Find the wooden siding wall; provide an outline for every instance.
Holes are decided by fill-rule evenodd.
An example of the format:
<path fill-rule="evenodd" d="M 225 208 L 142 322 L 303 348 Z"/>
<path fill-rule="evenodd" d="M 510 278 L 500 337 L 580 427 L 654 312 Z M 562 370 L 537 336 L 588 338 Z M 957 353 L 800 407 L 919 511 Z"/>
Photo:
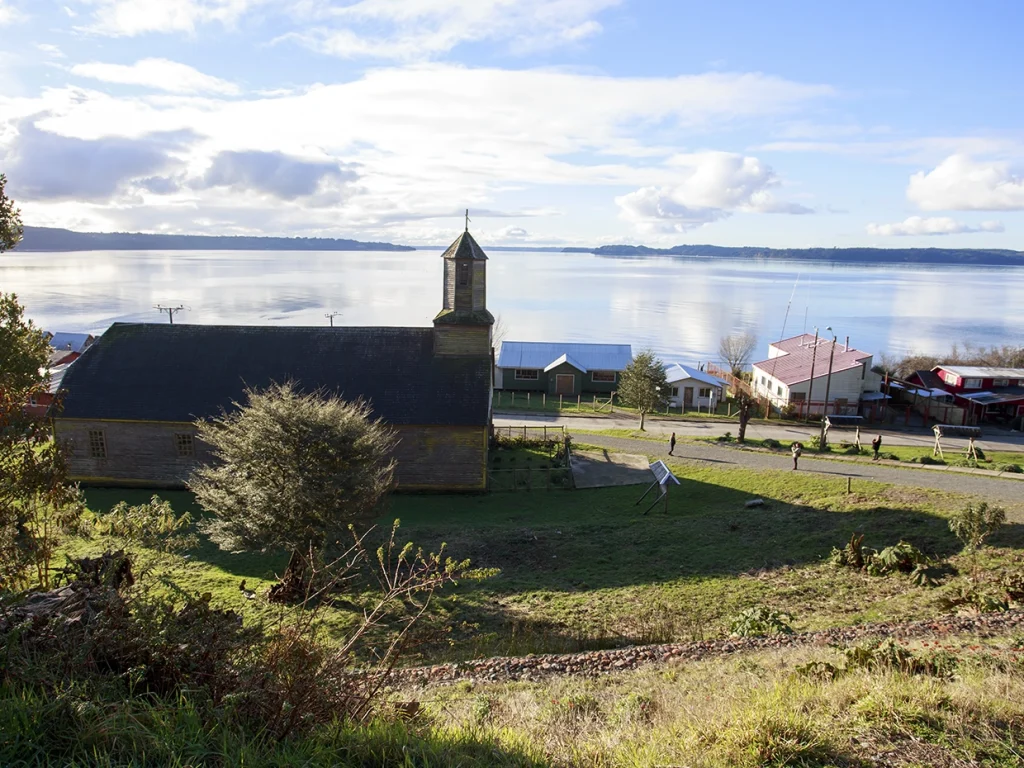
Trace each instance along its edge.
<path fill-rule="evenodd" d="M 487 356 L 491 354 L 490 326 L 469 326 L 440 324 L 434 327 L 434 354 L 444 356 L 468 356 L 472 355 Z"/>
<path fill-rule="evenodd" d="M 450 259 L 446 259 L 444 265 L 444 284 L 443 309 L 471 309 L 476 311 L 486 309 L 486 262 L 477 260 L 471 262 L 471 276 L 469 286 L 457 286 L 457 264 L 467 262 Z"/>
<path fill-rule="evenodd" d="M 486 427 L 396 426 L 399 441 L 396 451 L 398 488 L 402 490 L 475 490 L 482 491 L 486 489 L 486 468 L 488 444 L 488 431 Z"/>
<path fill-rule="evenodd" d="M 195 426 L 185 423 L 92 421 L 58 419 L 54 422 L 56 437 L 70 446 L 69 469 L 72 480 L 98 485 L 124 485 L 151 488 L 180 488 L 196 465 L 210 459 L 209 447 L 197 440 L 195 444 L 196 457 L 184 458 L 177 455 L 176 434 L 195 434 Z M 400 440 L 395 452 L 399 489 L 482 490 L 486 489 L 487 427 L 469 427 L 404 426 L 396 428 Z M 89 434 L 91 430 L 103 430 L 107 452 L 105 460 L 90 457 Z"/>
<path fill-rule="evenodd" d="M 472 269 L 472 306 L 473 310 L 482 310 L 486 308 L 486 261 L 474 261 Z"/>
<path fill-rule="evenodd" d="M 71 478 L 83 482 L 99 484 L 120 484 L 154 488 L 182 487 L 184 480 L 198 463 L 209 460 L 209 448 L 197 440 L 195 444 L 195 457 L 178 457 L 175 434 L 195 434 L 194 425 L 187 423 L 99 421 L 73 420 L 57 418 L 55 422 L 55 433 L 58 440 L 65 441 L 70 448 L 69 467 Z M 91 458 L 88 433 L 92 430 L 103 430 L 106 446 L 106 459 Z"/>

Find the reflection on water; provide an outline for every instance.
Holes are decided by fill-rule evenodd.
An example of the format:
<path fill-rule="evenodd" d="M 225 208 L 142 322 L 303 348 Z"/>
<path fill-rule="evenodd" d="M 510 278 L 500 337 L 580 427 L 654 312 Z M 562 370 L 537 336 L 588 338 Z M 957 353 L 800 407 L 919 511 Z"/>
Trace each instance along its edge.
<path fill-rule="evenodd" d="M 871 352 L 946 351 L 953 342 L 984 344 L 1024 344 L 1024 268 L 868 267 L 786 262 L 745 262 L 657 257 L 619 259 L 580 254 L 494 252 L 488 264 L 488 306 L 505 321 L 510 339 L 627 342 L 637 350 L 648 346 L 665 357 L 690 363 L 715 358 L 720 336 L 741 329 L 758 334 L 761 354 L 768 340 L 831 325 L 842 340 L 848 334 L 853 345 Z M 162 321 L 153 304 L 185 304 L 175 321 L 197 323 L 325 325 L 327 312 L 340 311 L 336 325 L 427 325 L 441 306 L 441 251 L 391 252 L 103 252 L 6 254 L 0 258 L 0 290 L 16 292 L 37 324 L 54 330 L 100 332 L 114 321 Z"/>

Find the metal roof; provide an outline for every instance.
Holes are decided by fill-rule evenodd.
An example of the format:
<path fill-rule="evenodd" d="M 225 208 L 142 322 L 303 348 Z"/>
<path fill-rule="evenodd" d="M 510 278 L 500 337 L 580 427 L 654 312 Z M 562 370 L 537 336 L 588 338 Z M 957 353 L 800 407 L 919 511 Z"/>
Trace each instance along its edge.
<path fill-rule="evenodd" d="M 942 370 L 964 378 L 1024 379 L 1024 368 L 989 367 L 979 366 L 939 365 L 934 370 Z"/>
<path fill-rule="evenodd" d="M 563 356 L 568 356 L 577 367 L 584 366 L 581 370 L 598 371 L 609 370 L 620 371 L 626 368 L 632 359 L 631 344 L 613 344 L 503 341 L 497 365 L 500 368 L 544 369 Z"/>
<path fill-rule="evenodd" d="M 544 368 L 544 371 L 547 372 L 563 364 L 568 364 L 583 373 L 587 373 L 588 369 L 573 358 L 567 354 L 563 354 Z"/>
<path fill-rule="evenodd" d="M 1009 387 L 1000 389 L 995 392 L 989 391 L 966 393 L 959 394 L 958 397 L 980 404 L 990 405 L 1002 403 L 1014 403 L 1020 401 L 1024 401 L 1024 387 Z"/>
<path fill-rule="evenodd" d="M 722 387 L 726 386 L 726 382 L 712 375 L 698 369 L 678 363 L 670 363 L 664 365 L 666 376 L 666 382 L 673 383 L 687 379 L 693 379 L 713 386 Z"/>
<path fill-rule="evenodd" d="M 780 352 L 776 357 L 753 363 L 753 367 L 781 382 L 787 386 L 810 380 L 813 366 L 815 379 L 827 377 L 830 355 L 833 356 L 831 370 L 832 374 L 860 367 L 866 359 L 872 357 L 871 353 L 855 349 L 839 342 L 835 343 L 834 355 L 832 355 L 832 339 L 818 338 L 816 354 L 813 334 L 801 334 L 801 335 L 773 343 L 769 345 Z"/>
<path fill-rule="evenodd" d="M 81 352 L 84 346 L 88 344 L 93 338 L 92 334 L 84 333 L 55 332 L 50 334 L 49 345 L 58 350 L 69 350 L 73 352 Z"/>

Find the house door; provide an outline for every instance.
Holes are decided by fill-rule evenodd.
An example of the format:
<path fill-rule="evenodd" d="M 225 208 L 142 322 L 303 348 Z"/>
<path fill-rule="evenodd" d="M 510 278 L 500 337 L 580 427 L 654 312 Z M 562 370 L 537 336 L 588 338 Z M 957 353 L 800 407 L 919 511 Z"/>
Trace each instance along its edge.
<path fill-rule="evenodd" d="M 574 393 L 574 384 L 575 376 L 572 374 L 556 374 L 556 387 L 555 394 L 564 395 L 570 395 Z"/>
<path fill-rule="evenodd" d="M 693 402 L 694 387 L 684 387 L 684 407 L 692 407 Z"/>

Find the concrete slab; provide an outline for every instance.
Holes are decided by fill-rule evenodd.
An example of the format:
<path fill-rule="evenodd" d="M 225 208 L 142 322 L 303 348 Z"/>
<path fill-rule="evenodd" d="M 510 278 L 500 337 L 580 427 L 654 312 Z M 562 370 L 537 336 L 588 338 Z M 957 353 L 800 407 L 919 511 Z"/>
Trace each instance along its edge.
<path fill-rule="evenodd" d="M 586 451 L 572 450 L 572 471 L 576 489 L 648 484 L 655 482 L 654 476 L 650 469 L 647 457 L 640 455 L 614 452 L 606 450 Z"/>

